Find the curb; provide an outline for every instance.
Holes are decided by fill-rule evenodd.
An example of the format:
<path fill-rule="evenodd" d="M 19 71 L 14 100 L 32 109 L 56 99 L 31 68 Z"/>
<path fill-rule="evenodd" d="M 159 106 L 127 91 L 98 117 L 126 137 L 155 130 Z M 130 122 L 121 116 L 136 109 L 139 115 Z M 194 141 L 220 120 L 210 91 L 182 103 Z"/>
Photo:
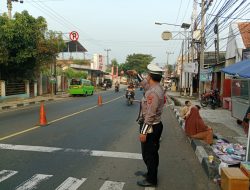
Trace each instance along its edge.
<path fill-rule="evenodd" d="M 208 154 L 202 145 L 204 144 L 199 140 L 197 139 L 192 139 L 188 137 L 187 138 L 192 147 L 194 151 L 196 156 L 209 179 L 214 179 L 218 174 L 218 166 L 213 162 L 214 163 L 210 163 L 208 160 Z M 180 113 L 178 111 L 175 107 L 176 106 L 170 106 L 170 107 L 173 111 L 175 114 L 175 115 L 180 127 L 182 128 L 182 129 L 184 133 L 184 128 L 185 124 L 183 119 L 180 117 Z M 175 105 L 173 100 L 168 96 L 168 103 Z"/>
<path fill-rule="evenodd" d="M 0 106 L 0 111 L 5 111 L 11 109 L 23 107 L 31 105 L 38 104 L 42 102 L 49 101 L 53 101 L 56 99 L 52 98 L 48 98 L 50 99 L 45 99 L 34 101 L 21 103 L 17 103 L 12 105 L 2 106 Z"/>
<path fill-rule="evenodd" d="M 27 106 L 42 103 L 40 102 L 53 101 L 57 100 L 57 97 L 53 98 L 50 98 L 38 100 L 36 100 L 28 102 L 19 102 L 11 104 L 10 102 L 11 105 L 8 105 L 0 106 L 0 112 L 2 111 L 6 111 L 6 110 L 18 108 Z M 98 91 L 94 94 L 101 94 L 106 91 L 100 91 L 102 90 Z M 61 98 L 66 98 L 60 95 L 58 96 L 61 100 Z M 38 95 L 37 97 L 39 97 Z M 41 97 L 43 97 L 42 95 Z"/>

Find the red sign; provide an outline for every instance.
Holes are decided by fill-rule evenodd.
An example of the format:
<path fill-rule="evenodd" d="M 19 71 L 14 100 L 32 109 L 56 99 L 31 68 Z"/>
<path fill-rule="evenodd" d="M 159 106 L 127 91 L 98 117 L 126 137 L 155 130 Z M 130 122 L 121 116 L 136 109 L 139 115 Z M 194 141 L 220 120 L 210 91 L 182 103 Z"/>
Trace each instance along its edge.
<path fill-rule="evenodd" d="M 79 35 L 78 32 L 74 31 L 72 31 L 69 36 L 72 42 L 73 41 L 77 41 L 79 39 Z"/>

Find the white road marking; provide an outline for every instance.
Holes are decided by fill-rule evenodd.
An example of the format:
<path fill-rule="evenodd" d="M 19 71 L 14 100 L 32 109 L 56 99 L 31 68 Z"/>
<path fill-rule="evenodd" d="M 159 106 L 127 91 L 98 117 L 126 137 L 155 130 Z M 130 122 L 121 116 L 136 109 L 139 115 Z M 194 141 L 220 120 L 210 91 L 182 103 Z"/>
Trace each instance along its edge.
<path fill-rule="evenodd" d="M 105 181 L 105 182 L 99 190 L 122 190 L 125 183 L 123 182 L 117 182 L 109 181 Z"/>
<path fill-rule="evenodd" d="M 155 190 L 155 188 L 153 187 L 146 187 L 145 190 Z"/>
<path fill-rule="evenodd" d="M 0 144 L 0 149 L 15 150 L 28 151 L 43 152 L 53 152 L 58 151 L 63 149 L 61 148 L 51 147 L 37 146 L 21 145 L 4 144 L 3 144 Z"/>
<path fill-rule="evenodd" d="M 86 178 L 79 179 L 71 177 L 70 177 L 66 179 L 61 185 L 56 188 L 56 190 L 76 190 L 85 182 Z"/>
<path fill-rule="evenodd" d="M 18 190 L 28 190 L 37 189 L 37 185 L 43 181 L 48 179 L 54 175 L 35 174 L 37 175 L 32 176 L 31 178 L 20 185 L 15 189 Z"/>
<path fill-rule="evenodd" d="M 104 157 L 119 158 L 132 159 L 141 160 L 142 158 L 141 154 L 139 153 L 120 152 L 108 151 L 91 150 L 85 149 L 79 149 L 63 148 L 51 147 L 39 146 L 21 145 L 4 144 L 0 144 L 0 149 L 9 150 L 29 151 L 41 152 L 45 152 L 48 153 L 60 151 L 63 152 L 79 152 L 84 154 L 85 155 L 93 156 L 98 157 Z"/>
<path fill-rule="evenodd" d="M 7 170 L 3 170 L 1 171 L 0 172 L 0 182 L 1 182 L 11 177 L 17 173 L 19 173 L 17 171 Z"/>
<path fill-rule="evenodd" d="M 142 159 L 142 158 L 141 154 L 135 153 L 118 152 L 108 151 L 98 151 L 94 150 L 90 152 L 90 155 L 93 156 L 108 157 L 121 158 L 136 159 Z"/>

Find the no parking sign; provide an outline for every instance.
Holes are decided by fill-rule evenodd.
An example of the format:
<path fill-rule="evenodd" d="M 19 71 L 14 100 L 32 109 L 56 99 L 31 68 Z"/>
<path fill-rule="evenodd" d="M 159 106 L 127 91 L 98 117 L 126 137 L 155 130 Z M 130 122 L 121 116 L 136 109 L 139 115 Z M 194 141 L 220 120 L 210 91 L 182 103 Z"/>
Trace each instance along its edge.
<path fill-rule="evenodd" d="M 77 41 L 79 38 L 79 34 L 77 33 L 79 32 L 74 31 L 70 32 L 69 38 L 70 36 L 71 41 Z"/>

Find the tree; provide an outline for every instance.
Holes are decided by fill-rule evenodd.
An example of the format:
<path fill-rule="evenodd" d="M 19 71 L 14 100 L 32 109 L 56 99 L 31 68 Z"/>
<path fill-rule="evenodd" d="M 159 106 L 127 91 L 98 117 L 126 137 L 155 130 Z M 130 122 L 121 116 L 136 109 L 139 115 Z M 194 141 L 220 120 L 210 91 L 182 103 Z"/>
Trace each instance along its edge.
<path fill-rule="evenodd" d="M 150 55 L 146 54 L 132 54 L 127 56 L 126 61 L 125 63 L 121 65 L 121 69 L 126 72 L 128 70 L 135 70 L 140 73 L 142 73 L 146 71 L 147 69 L 147 65 L 151 63 L 154 59 L 155 58 Z"/>
<path fill-rule="evenodd" d="M 86 79 L 87 77 L 87 73 L 83 71 L 77 71 L 71 68 L 69 68 L 64 71 L 64 72 L 66 76 L 70 79 L 75 78 L 82 78 Z"/>
<path fill-rule="evenodd" d="M 111 73 L 112 67 L 112 66 L 116 67 L 117 65 L 119 70 L 119 65 L 116 59 L 112 59 L 111 62 L 111 64 L 108 64 L 107 67 L 106 72 L 107 72 Z"/>
<path fill-rule="evenodd" d="M 29 15 L 27 11 L 23 11 L 22 13 L 16 13 L 12 19 L 8 19 L 7 15 L 0 16 L 0 65 L 1 79 L 8 80 L 21 80 L 26 79 L 30 80 L 35 78 L 36 73 L 39 73 L 41 67 L 47 67 L 55 61 L 57 54 L 63 46 L 63 41 L 61 35 L 55 32 L 47 30 L 47 25 L 46 20 L 42 17 L 35 18 Z"/>
<path fill-rule="evenodd" d="M 169 65 L 165 65 L 165 70 L 166 68 L 167 72 L 168 75 L 172 73 L 174 69 L 173 65 L 167 64 Z"/>

